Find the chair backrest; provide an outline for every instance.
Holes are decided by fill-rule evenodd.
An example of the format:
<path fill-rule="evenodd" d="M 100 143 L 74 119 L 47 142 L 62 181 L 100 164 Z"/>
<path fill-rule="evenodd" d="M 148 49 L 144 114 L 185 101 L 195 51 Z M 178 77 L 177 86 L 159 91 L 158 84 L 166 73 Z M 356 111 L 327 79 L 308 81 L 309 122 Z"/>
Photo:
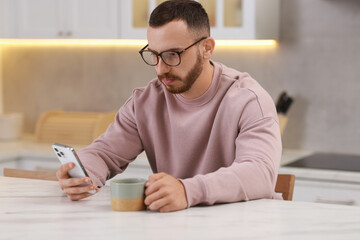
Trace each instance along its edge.
<path fill-rule="evenodd" d="M 7 177 L 11 177 L 26 178 L 33 179 L 48 180 L 57 181 L 56 172 L 35 171 L 17 169 L 5 168 L 4 169 L 4 176 Z"/>
<path fill-rule="evenodd" d="M 293 197 L 294 186 L 295 182 L 295 175 L 287 174 L 278 174 L 277 180 L 275 188 L 275 192 L 280 193 L 282 193 L 282 196 L 284 200 L 289 200 L 291 201 Z"/>

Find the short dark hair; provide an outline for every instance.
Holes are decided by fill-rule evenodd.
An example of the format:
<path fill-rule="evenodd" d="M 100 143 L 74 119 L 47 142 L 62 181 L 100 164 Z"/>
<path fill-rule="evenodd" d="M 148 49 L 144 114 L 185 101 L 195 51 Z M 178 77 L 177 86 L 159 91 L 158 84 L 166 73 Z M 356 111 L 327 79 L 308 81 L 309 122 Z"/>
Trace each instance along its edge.
<path fill-rule="evenodd" d="M 195 35 L 210 36 L 210 27 L 208 15 L 205 10 L 200 3 L 192 0 L 170 0 L 162 3 L 154 9 L 150 16 L 149 22 L 149 26 L 154 27 L 159 27 L 164 25 L 174 20 L 180 20 L 184 21 L 187 25 L 189 29 L 195 33 Z"/>

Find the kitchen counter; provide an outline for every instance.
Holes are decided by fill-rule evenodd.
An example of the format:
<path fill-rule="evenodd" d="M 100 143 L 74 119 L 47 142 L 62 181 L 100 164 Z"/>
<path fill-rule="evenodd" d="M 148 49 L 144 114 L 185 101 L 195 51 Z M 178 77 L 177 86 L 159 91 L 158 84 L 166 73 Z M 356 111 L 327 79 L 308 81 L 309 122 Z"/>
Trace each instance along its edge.
<path fill-rule="evenodd" d="M 278 173 L 294 174 L 297 179 L 309 179 L 323 181 L 330 181 L 347 183 L 351 183 L 360 184 L 360 172 L 356 171 L 333 170 L 327 169 L 305 168 L 290 166 L 284 166 L 291 163 L 297 160 L 303 158 L 307 157 L 315 153 L 313 151 L 297 150 L 284 149 L 281 162 L 281 166 Z M 341 161 L 341 158 L 338 160 Z"/>
<path fill-rule="evenodd" d="M 117 212 L 111 210 L 110 201 L 110 192 L 108 186 L 103 187 L 100 192 L 93 196 L 80 201 L 72 202 L 64 195 L 55 181 L 50 181 L 0 177 L 0 222 L 2 239 L 98 239 L 232 239 L 266 239 L 271 240 L 288 239 L 358 239 L 360 235 L 360 207 L 355 207 L 325 204 L 271 200 L 267 199 L 210 206 L 194 207 L 181 211 L 169 213 L 163 213 L 147 211 L 133 212 Z"/>
<path fill-rule="evenodd" d="M 0 140 L 0 161 L 6 161 L 10 159 L 16 159 L 30 156 L 44 158 L 49 158 L 56 159 L 53 153 L 51 148 L 51 144 L 45 143 L 40 143 L 36 142 L 32 136 L 27 136 L 20 140 L 16 140 L 8 141 Z"/>
<path fill-rule="evenodd" d="M 55 171 L 60 166 L 60 162 L 58 160 L 51 147 L 51 143 L 42 143 L 36 142 L 34 136 L 30 135 L 25 135 L 21 140 L 7 141 L 0 141 L 0 175 L 2 175 L 2 166 L 16 168 L 32 170 L 48 170 Z M 138 157 L 134 162 L 129 165 L 144 169 L 148 169 L 149 165 L 145 153 L 141 153 Z M 71 145 L 77 151 L 85 147 L 85 145 Z M 32 169 L 32 163 L 26 164 L 28 162 L 34 162 L 35 161 L 37 166 L 36 169 Z M 11 162 L 13 164 L 6 164 Z"/>
<path fill-rule="evenodd" d="M 30 135 L 25 135 L 22 140 L 12 141 L 0 141 L 0 164 L 6 162 L 23 160 L 23 163 L 27 159 L 35 159 L 42 160 L 41 164 L 45 164 L 46 162 L 52 162 L 51 166 L 55 166 L 54 170 L 60 165 L 49 143 L 39 143 L 34 140 L 34 136 Z M 284 149 L 281 161 L 281 166 L 278 173 L 287 173 L 296 175 L 297 179 L 310 179 L 342 182 L 347 183 L 360 183 L 360 172 L 356 172 L 316 169 L 289 167 L 283 167 L 285 165 L 303 157 L 313 154 L 313 151 L 300 150 Z M 145 153 L 143 153 L 129 166 L 132 166 L 144 169 L 148 169 L 147 174 L 151 173 L 149 167 Z M 74 150 L 79 150 L 86 146 L 83 145 L 74 145 Z M 127 171 L 122 174 L 128 176 Z M 0 175 L 2 175 L 2 169 L 0 169 Z"/>

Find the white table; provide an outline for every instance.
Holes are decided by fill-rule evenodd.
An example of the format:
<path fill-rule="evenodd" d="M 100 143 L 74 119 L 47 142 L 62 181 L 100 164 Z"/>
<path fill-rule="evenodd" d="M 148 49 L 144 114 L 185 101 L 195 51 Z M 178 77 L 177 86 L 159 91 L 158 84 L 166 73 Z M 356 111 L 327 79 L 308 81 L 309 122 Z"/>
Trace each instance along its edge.
<path fill-rule="evenodd" d="M 63 239 L 124 239 L 182 239 L 265 239 L 269 240 L 290 239 L 342 239 L 360 239 L 360 208 L 358 207 L 274 200 L 260 200 L 211 206 L 195 207 L 181 211 L 169 213 L 163 213 L 147 211 L 135 212 L 117 212 L 111 210 L 109 186 L 103 187 L 99 193 L 87 199 L 75 202 L 70 201 L 61 191 L 57 182 L 16 178 L 0 177 L 0 239 L 44 239 L 48 240 Z"/>
<path fill-rule="evenodd" d="M 357 205 L 360 206 L 360 172 L 338 171 L 332 170 L 284 167 L 284 165 L 306 156 L 311 155 L 313 151 L 284 149 L 282 156 L 279 173 L 292 174 L 296 176 L 294 195 L 293 197 L 294 201 L 319 202 L 331 202 L 341 204 Z M 42 143 L 36 142 L 34 135 L 25 135 L 22 140 L 10 141 L 0 141 L 0 176 L 3 175 L 3 168 L 12 168 L 32 170 L 46 170 L 55 171 L 60 167 L 60 163 L 57 159 L 49 143 Z M 141 153 L 135 161 L 130 164 L 124 173 L 117 175 L 116 178 L 136 177 L 147 178 L 152 172 L 146 157 L 146 153 Z M 84 147 L 80 145 L 74 147 L 77 151 Z"/>

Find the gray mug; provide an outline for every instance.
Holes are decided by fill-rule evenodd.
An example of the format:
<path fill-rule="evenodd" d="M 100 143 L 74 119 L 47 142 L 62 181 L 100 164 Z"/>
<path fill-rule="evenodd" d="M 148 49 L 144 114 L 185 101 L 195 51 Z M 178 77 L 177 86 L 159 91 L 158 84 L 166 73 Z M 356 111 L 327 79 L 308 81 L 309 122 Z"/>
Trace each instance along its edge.
<path fill-rule="evenodd" d="M 115 179 L 111 180 L 111 206 L 113 210 L 120 211 L 137 211 L 146 209 L 144 202 L 144 195 L 146 179 L 138 178 L 126 178 L 122 179 Z"/>

